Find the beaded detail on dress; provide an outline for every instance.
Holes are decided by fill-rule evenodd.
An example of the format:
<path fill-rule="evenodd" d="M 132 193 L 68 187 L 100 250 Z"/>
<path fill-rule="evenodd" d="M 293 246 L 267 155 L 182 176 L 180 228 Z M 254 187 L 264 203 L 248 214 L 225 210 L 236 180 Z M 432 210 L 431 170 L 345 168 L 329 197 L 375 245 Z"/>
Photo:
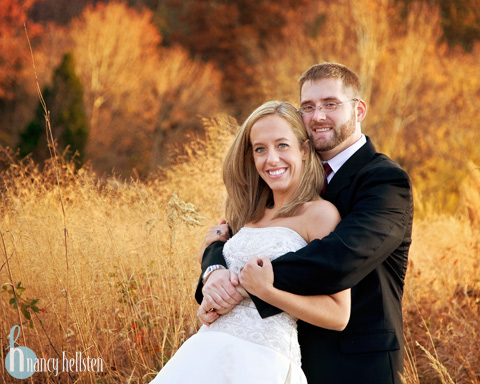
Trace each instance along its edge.
<path fill-rule="evenodd" d="M 296 323 L 297 319 L 284 312 L 262 319 L 251 299 L 246 298 L 228 313 L 219 317 L 210 327 L 202 326 L 199 332 L 213 331 L 224 332 L 249 341 L 269 347 L 287 356 L 296 364 L 300 365 L 300 348 L 298 342 Z M 297 232 L 285 227 L 268 227 L 260 228 L 244 227 L 226 243 L 223 252 L 229 269 L 237 273 L 253 256 L 268 257 L 272 260 L 284 254 L 304 247 L 307 243 Z"/>

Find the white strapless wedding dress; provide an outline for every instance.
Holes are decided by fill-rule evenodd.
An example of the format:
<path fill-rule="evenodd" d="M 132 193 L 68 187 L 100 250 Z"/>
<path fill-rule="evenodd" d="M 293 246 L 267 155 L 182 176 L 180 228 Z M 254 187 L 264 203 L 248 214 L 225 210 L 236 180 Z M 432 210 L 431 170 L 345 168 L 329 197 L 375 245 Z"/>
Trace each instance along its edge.
<path fill-rule="evenodd" d="M 244 300 L 226 315 L 221 316 L 210 326 L 202 326 L 198 332 L 187 340 L 163 368 L 151 383 L 186 384 L 194 383 L 207 384 L 274 384 L 279 383 L 306 384 L 307 380 L 301 368 L 301 358 L 296 326 L 297 319 L 284 312 L 264 319 L 260 317 L 253 302 L 249 298 Z M 285 227 L 274 227 L 258 228 L 244 227 L 226 243 L 223 252 L 229 269 L 237 273 L 252 256 L 276 258 L 288 252 L 297 250 L 308 244 L 297 232 Z"/>

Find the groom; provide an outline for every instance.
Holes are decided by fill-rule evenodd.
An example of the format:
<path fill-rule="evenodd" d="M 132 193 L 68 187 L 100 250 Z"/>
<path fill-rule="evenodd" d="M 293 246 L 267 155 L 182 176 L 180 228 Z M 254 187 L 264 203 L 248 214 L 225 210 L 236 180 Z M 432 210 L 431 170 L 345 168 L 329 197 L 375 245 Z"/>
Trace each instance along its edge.
<path fill-rule="evenodd" d="M 334 204 L 343 218 L 335 231 L 321 240 L 315 240 L 299 251 L 286 254 L 273 261 L 276 288 L 302 295 L 331 294 L 348 288 L 352 289 L 351 321 L 343 332 L 327 330 L 299 321 L 298 332 L 302 355 L 302 367 L 310 384 L 364 384 L 400 384 L 404 354 L 401 304 L 412 230 L 413 210 L 411 184 L 407 173 L 385 155 L 377 153 L 370 139 L 361 133 L 361 123 L 367 113 L 367 105 L 361 98 L 361 88 L 358 76 L 346 67 L 335 63 L 324 63 L 313 66 L 299 78 L 301 106 L 299 110 L 318 154 L 330 170 L 327 188 L 322 197 Z M 200 281 L 195 295 L 199 303 L 204 295 L 210 307 L 218 309 L 231 307 L 239 299 L 229 277 L 222 254 L 223 242 L 216 242 L 206 249 L 202 262 L 203 277 Z M 265 318 L 281 311 L 252 296 L 261 317 Z"/>

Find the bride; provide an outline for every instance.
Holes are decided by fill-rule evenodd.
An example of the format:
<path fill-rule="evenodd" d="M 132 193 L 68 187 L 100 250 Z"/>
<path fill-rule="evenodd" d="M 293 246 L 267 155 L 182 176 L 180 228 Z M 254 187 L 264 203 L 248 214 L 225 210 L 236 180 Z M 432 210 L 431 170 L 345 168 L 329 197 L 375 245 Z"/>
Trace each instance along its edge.
<path fill-rule="evenodd" d="M 300 115 L 291 104 L 273 101 L 261 105 L 250 115 L 242 126 L 224 161 L 224 180 L 228 196 L 226 210 L 226 216 L 234 235 L 224 246 L 224 256 L 233 279 L 239 274 L 244 285 L 237 288 L 245 298 L 228 313 L 218 312 L 202 301 L 198 314 L 204 324 L 197 333 L 187 340 L 151 383 L 236 383 L 240 384 L 307 383 L 301 367 L 301 358 L 296 329 L 296 320 L 300 319 L 320 327 L 341 331 L 346 327 L 350 314 L 350 289 L 332 295 L 300 296 L 276 289 L 273 285 L 274 276 L 270 261 L 284 254 L 301 248 L 314 239 L 319 239 L 329 234 L 340 221 L 339 213 L 332 204 L 320 198 L 318 194 L 323 184 L 323 168 L 310 143 Z M 245 289 L 285 312 L 262 320 Z M 207 234 L 204 246 L 218 239 L 218 234 L 211 229 Z"/>

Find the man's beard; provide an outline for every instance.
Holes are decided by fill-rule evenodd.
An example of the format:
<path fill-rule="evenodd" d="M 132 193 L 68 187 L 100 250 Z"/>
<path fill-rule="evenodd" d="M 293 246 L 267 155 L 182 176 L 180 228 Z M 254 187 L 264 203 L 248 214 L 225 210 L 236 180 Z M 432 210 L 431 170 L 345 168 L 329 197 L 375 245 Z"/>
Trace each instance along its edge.
<path fill-rule="evenodd" d="M 353 110 L 350 119 L 337 129 L 332 129 L 333 133 L 333 137 L 327 142 L 315 142 L 312 132 L 315 127 L 315 124 L 310 124 L 311 128 L 309 131 L 310 139 L 314 144 L 316 152 L 324 152 L 329 151 L 337 147 L 355 133 L 356 121 L 355 110 Z"/>

